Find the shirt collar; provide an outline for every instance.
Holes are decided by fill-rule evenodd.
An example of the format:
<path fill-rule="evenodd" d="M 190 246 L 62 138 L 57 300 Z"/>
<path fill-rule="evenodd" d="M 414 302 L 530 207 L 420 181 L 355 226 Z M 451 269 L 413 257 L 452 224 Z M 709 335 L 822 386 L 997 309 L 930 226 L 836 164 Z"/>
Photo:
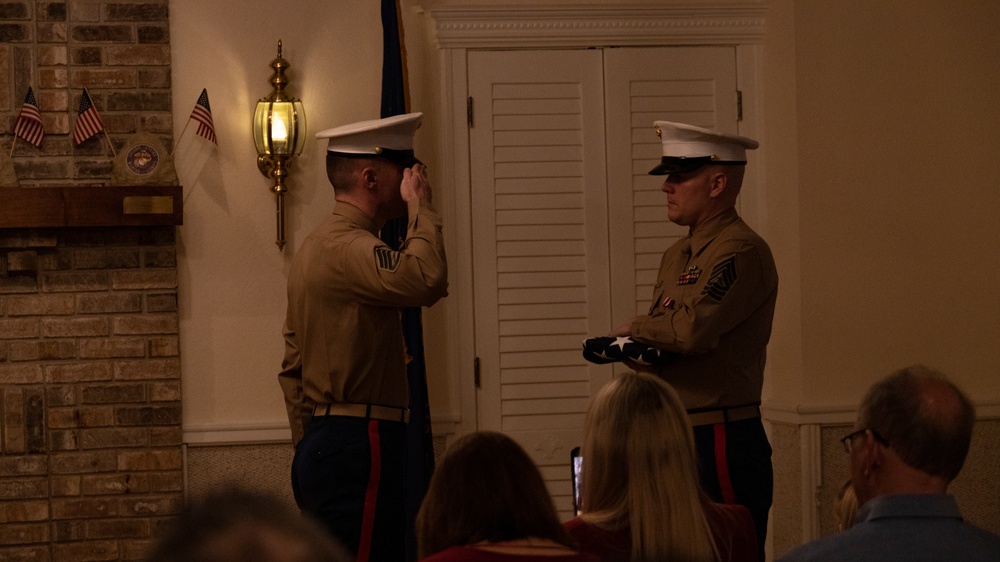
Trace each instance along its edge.
<path fill-rule="evenodd" d="M 708 220 L 708 221 L 698 227 L 697 230 L 690 234 L 692 256 L 696 256 L 720 233 L 728 226 L 740 219 L 738 214 L 734 208 L 729 208 Z"/>
<path fill-rule="evenodd" d="M 377 224 L 374 219 L 355 206 L 343 201 L 337 201 L 332 214 L 342 216 L 347 220 L 356 224 L 374 235 L 378 235 L 379 229 Z"/>

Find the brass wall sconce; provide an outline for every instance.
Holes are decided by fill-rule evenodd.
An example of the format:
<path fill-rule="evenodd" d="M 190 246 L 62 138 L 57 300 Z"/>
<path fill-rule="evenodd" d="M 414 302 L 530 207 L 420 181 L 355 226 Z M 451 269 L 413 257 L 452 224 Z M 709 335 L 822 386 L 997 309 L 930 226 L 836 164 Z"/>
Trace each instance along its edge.
<path fill-rule="evenodd" d="M 276 243 L 281 251 L 285 243 L 285 226 L 284 195 L 287 191 L 285 180 L 289 172 L 289 160 L 302 152 L 306 135 L 305 116 L 302 101 L 286 96 L 285 89 L 289 82 L 285 74 L 290 65 L 282 56 L 282 43 L 278 40 L 277 56 L 269 65 L 274 71 L 269 80 L 273 88 L 270 94 L 257 102 L 253 124 L 254 141 L 258 155 L 258 168 L 265 177 L 273 180 L 274 184 L 271 189 L 276 195 L 277 236 Z"/>

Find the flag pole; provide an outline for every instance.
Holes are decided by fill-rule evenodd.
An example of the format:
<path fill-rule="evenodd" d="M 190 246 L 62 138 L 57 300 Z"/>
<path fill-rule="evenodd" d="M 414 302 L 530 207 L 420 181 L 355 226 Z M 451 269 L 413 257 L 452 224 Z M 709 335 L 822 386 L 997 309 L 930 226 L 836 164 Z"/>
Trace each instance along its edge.
<path fill-rule="evenodd" d="M 13 152 L 15 148 L 17 139 L 18 138 L 16 134 L 14 136 L 13 134 L 12 146 L 10 151 L 9 158 L 12 158 Z"/>
<path fill-rule="evenodd" d="M 103 131 L 107 140 L 109 146 L 112 151 L 113 157 L 114 158 L 118 157 L 117 156 L 116 152 L 113 146 L 113 144 L 107 132 L 106 128 L 102 127 L 102 131 Z"/>
<path fill-rule="evenodd" d="M 191 122 L 191 119 L 189 118 L 186 123 L 180 134 L 176 137 L 173 149 L 172 148 L 172 153 L 176 151 L 176 149 L 179 144 L 179 142 L 183 136 Z"/>

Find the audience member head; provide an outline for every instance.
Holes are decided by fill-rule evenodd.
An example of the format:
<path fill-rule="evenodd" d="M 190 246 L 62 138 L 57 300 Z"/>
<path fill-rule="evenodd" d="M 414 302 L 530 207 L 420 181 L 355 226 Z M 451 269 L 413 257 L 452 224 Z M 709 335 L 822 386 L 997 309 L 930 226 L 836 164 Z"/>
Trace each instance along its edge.
<path fill-rule="evenodd" d="M 834 505 L 834 513 L 838 526 L 839 531 L 845 530 L 853 525 L 858 506 L 858 500 L 851 480 L 847 479 L 842 485 L 837 495 Z"/>
<path fill-rule="evenodd" d="M 975 417 L 974 407 L 966 396 L 939 372 L 919 365 L 900 370 L 872 385 L 861 403 L 856 430 L 845 442 L 851 452 L 852 478 L 861 503 L 876 496 L 894 493 L 943 493 L 962 468 L 969 449 Z"/>
<path fill-rule="evenodd" d="M 533 461 L 523 449 L 509 437 L 501 433 L 485 431 L 466 435 L 450 446 L 433 476 L 416 521 L 419 556 L 425 557 L 453 546 L 473 545 L 481 542 L 496 543 L 532 537 L 549 540 L 565 546 L 572 546 L 573 542 L 562 526 L 542 477 Z"/>
<path fill-rule="evenodd" d="M 694 440 L 685 409 L 675 391 L 660 378 L 640 373 L 628 373 L 615 378 L 596 394 L 586 415 L 583 453 L 582 517 L 593 524 L 610 529 L 631 528 L 633 560 L 714 560 L 716 554 L 711 532 L 705 516 L 696 465 Z"/>
<path fill-rule="evenodd" d="M 235 489 L 229 489 L 211 495 L 196 503 L 171 523 L 154 543 L 146 557 L 145 562 L 244 562 L 248 560 L 259 562 L 347 562 L 354 559 L 319 524 L 300 514 L 279 498 Z"/>

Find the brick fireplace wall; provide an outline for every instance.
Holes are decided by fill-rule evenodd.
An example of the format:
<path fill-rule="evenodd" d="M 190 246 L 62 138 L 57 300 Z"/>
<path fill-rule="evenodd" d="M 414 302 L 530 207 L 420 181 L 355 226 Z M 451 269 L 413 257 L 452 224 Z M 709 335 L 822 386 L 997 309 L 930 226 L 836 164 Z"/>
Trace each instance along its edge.
<path fill-rule="evenodd" d="M 0 561 L 139 560 L 159 525 L 183 509 L 184 488 L 175 227 L 149 227 L 0 229 Z M 19 139 L 11 157 L 21 187 L 92 186 L 108 183 L 113 162 L 108 141 L 118 150 L 132 133 L 143 131 L 158 135 L 171 147 L 172 128 L 167 0 L 141 2 L 84 0 L 42 2 L 0 0 L 0 150 L 10 155 L 13 125 L 29 85 L 38 99 L 46 134 L 41 150 Z M 83 87 L 88 87 L 107 131 L 75 147 L 71 134 Z M 0 186 L 0 214 L 6 196 Z"/>

